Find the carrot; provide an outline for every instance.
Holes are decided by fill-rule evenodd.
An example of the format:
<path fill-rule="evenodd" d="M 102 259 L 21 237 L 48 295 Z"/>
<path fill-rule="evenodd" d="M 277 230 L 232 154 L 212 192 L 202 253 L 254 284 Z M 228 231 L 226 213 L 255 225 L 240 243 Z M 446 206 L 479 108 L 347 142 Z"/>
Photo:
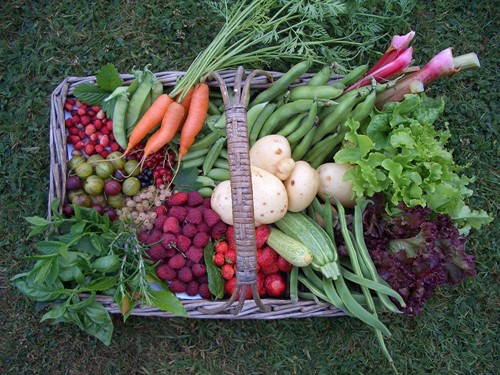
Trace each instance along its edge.
<path fill-rule="evenodd" d="M 185 111 L 183 106 L 176 102 L 172 102 L 168 107 L 162 121 L 161 127 L 150 137 L 146 143 L 144 150 L 144 154 L 140 164 L 142 164 L 149 155 L 153 154 L 159 150 L 165 145 L 170 142 L 177 132 L 185 116 Z"/>
<path fill-rule="evenodd" d="M 187 116 L 181 131 L 179 150 L 179 163 L 184 155 L 186 154 L 189 148 L 193 143 L 197 134 L 201 131 L 207 115 L 209 102 L 209 86 L 205 83 L 201 83 L 194 88 Z"/>
<path fill-rule="evenodd" d="M 185 110 L 185 115 L 187 115 L 189 110 L 190 105 L 192 98 L 194 90 L 194 87 L 190 89 L 189 90 L 186 94 L 183 99 L 180 103 L 181 103 Z M 182 94 L 180 94 L 176 97 L 176 101 L 179 101 L 180 97 L 181 99 Z"/>
<path fill-rule="evenodd" d="M 127 155 L 131 150 L 133 148 L 143 140 L 147 135 L 157 124 L 161 122 L 169 106 L 174 100 L 167 94 L 161 94 L 157 99 L 144 114 L 139 121 L 132 132 L 129 138 L 127 148 L 124 155 Z"/>

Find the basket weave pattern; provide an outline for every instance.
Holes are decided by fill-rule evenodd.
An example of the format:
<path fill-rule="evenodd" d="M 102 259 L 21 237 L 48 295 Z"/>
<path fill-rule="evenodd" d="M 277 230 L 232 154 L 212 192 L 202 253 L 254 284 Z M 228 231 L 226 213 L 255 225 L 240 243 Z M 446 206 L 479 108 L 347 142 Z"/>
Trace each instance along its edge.
<path fill-rule="evenodd" d="M 213 301 L 201 299 L 181 300 L 189 317 L 203 319 L 273 319 L 341 316 L 346 314 L 328 303 L 304 300 L 293 303 L 289 300 L 267 298 L 260 301 L 255 287 L 256 271 L 255 235 L 252 190 L 248 152 L 248 140 L 246 124 L 246 109 L 241 100 L 226 106 L 226 118 L 228 138 L 228 158 L 232 191 L 234 229 L 237 252 L 237 265 L 236 274 L 238 287 L 242 289 L 242 298 L 248 285 L 254 292 L 254 299 L 236 301 L 236 291 L 228 301 Z M 64 104 L 67 97 L 71 95 L 77 85 L 84 82 L 95 83 L 95 76 L 81 78 L 77 77 L 68 77 L 57 86 L 51 97 L 50 134 L 50 179 L 48 197 L 49 206 L 48 211 L 50 216 L 50 202 L 56 198 L 65 199 L 67 168 L 67 155 L 66 132 L 64 121 Z M 222 88 L 223 84 L 234 87 L 236 93 L 240 88 L 242 75 L 249 74 L 247 85 L 252 89 L 263 89 L 269 87 L 268 77 L 253 75 L 241 68 L 237 71 L 220 71 L 216 80 L 208 82 L 213 89 Z M 131 314 L 140 316 L 175 317 L 176 315 L 159 309 L 147 306 L 137 306 Z M 169 71 L 155 74 L 165 87 L 174 86 L 177 80 L 184 72 Z M 110 313 L 121 313 L 117 304 L 113 303 L 111 297 L 99 296 L 97 298 Z M 305 74 L 291 86 L 306 84 L 311 79 L 311 74 Z M 284 74 L 279 72 L 265 72 L 276 81 Z M 134 78 L 132 75 L 120 75 L 126 85 L 131 83 Z M 331 77 L 333 81 L 340 77 Z M 225 308 L 229 306 L 231 310 Z"/>

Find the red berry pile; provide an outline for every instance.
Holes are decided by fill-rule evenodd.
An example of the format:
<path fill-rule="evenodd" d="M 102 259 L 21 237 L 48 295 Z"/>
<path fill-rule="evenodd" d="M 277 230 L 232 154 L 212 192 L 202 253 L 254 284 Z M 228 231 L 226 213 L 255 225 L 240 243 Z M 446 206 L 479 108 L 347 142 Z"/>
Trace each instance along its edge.
<path fill-rule="evenodd" d="M 175 154 L 167 145 L 145 159 L 141 173 L 138 177 L 141 181 L 142 186 L 145 187 L 153 184 L 157 186 L 163 185 L 167 185 L 171 182 L 173 175 L 173 171 L 175 163 Z M 140 144 L 131 150 L 129 158 L 132 158 L 138 161 L 142 160 L 144 153 L 143 154 L 144 145 Z"/>
<path fill-rule="evenodd" d="M 278 254 L 275 250 L 265 244 L 269 235 L 269 227 L 266 225 L 262 225 L 256 228 L 257 264 L 257 287 L 260 297 L 283 297 L 286 289 L 285 274 L 291 271 L 292 265 Z M 215 252 L 213 260 L 215 264 L 221 268 L 222 277 L 226 280 L 225 285 L 225 290 L 227 295 L 231 295 L 234 291 L 236 287 L 236 278 L 235 274 L 236 268 L 236 256 L 234 238 L 234 226 L 228 226 L 226 233 L 225 239 L 218 242 L 215 247 Z M 246 294 L 246 299 L 251 298 L 251 292 L 248 288 Z"/>
<path fill-rule="evenodd" d="M 204 198 L 196 191 L 189 192 L 178 192 L 170 196 L 163 205 L 159 206 L 155 209 L 157 216 L 155 220 L 153 229 L 139 233 L 139 238 L 142 242 L 152 245 L 148 250 L 148 254 L 151 260 L 160 264 L 156 269 L 157 275 L 160 279 L 168 282 L 170 290 L 175 293 L 185 293 L 190 296 L 199 295 L 203 298 L 209 299 L 211 295 L 208 286 L 208 280 L 204 258 L 203 250 L 206 244 L 213 239 L 217 239 L 224 235 L 227 229 L 227 225 L 221 221 L 219 215 L 210 208 L 210 198 Z"/>
<path fill-rule="evenodd" d="M 67 143 L 73 145 L 74 149 L 82 151 L 88 156 L 99 154 L 105 159 L 110 152 L 121 150 L 117 142 L 116 142 L 112 132 L 113 126 L 112 120 L 107 118 L 104 111 L 98 105 L 90 106 L 79 101 L 73 98 L 67 98 L 65 102 L 64 108 L 71 116 L 64 121 L 68 132 L 67 139 Z"/>

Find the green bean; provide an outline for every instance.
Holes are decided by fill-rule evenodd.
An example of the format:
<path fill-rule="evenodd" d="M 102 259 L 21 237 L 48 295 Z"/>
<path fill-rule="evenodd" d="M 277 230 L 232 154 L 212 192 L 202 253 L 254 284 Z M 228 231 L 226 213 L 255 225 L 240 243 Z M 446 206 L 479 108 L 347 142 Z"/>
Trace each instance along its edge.
<path fill-rule="evenodd" d="M 278 107 L 269 117 L 262 128 L 259 134 L 259 138 L 273 133 L 276 128 L 284 121 L 296 114 L 301 113 L 308 111 L 314 101 L 311 99 L 301 99 L 296 101 L 288 103 Z"/>
<path fill-rule="evenodd" d="M 298 301 L 298 268 L 297 266 L 293 266 L 291 271 L 290 274 L 289 280 L 290 290 L 290 299 L 293 304 L 297 303 Z"/>
<path fill-rule="evenodd" d="M 191 160 L 196 159 L 203 156 L 204 157 L 207 155 L 210 149 L 210 147 L 205 148 L 193 151 L 190 149 L 183 158 L 182 161 L 187 161 Z"/>
<path fill-rule="evenodd" d="M 300 142 L 295 145 L 292 150 L 292 158 L 296 161 L 302 160 L 302 159 L 307 152 L 309 150 L 312 143 L 313 138 L 316 131 L 316 128 L 313 127 L 300 141 Z"/>
<path fill-rule="evenodd" d="M 320 303 L 319 299 L 317 297 L 314 293 L 308 292 L 300 292 L 299 290 L 298 295 L 298 296 L 300 299 L 307 300 L 313 300 L 317 303 Z"/>
<path fill-rule="evenodd" d="M 212 169 L 224 146 L 224 144 L 226 140 L 226 138 L 219 138 L 212 146 L 207 154 L 202 167 L 203 174 L 205 175 Z"/>
<path fill-rule="evenodd" d="M 229 180 L 230 178 L 229 170 L 228 169 L 218 168 L 212 168 L 206 175 L 216 181 L 222 181 Z"/>
<path fill-rule="evenodd" d="M 315 295 L 321 299 L 326 302 L 330 302 L 328 298 L 322 289 L 323 288 L 319 288 L 313 284 L 310 280 L 300 275 L 298 277 L 299 282 L 301 283 Z"/>
<path fill-rule="evenodd" d="M 332 70 L 331 66 L 326 65 L 319 71 L 313 76 L 307 84 L 309 86 L 314 86 L 325 85 L 329 80 L 331 76 Z"/>
<path fill-rule="evenodd" d="M 348 312 L 346 307 L 340 296 L 334 286 L 332 279 L 330 278 L 323 277 L 323 289 L 326 295 L 329 299 L 330 303 L 339 309 L 347 313 Z"/>
<path fill-rule="evenodd" d="M 306 278 L 311 281 L 316 288 L 321 289 L 323 288 L 323 282 L 312 268 L 311 266 L 307 266 L 301 268 Z"/>
<path fill-rule="evenodd" d="M 247 131 L 250 136 L 251 130 L 256 120 L 267 104 L 267 102 L 263 102 L 249 108 L 247 112 Z"/>
<path fill-rule="evenodd" d="M 132 126 L 136 123 L 140 115 L 140 111 L 144 102 L 150 93 L 153 85 L 153 80 L 151 74 L 147 74 L 147 75 L 142 81 L 139 85 L 136 92 L 131 96 L 128 108 L 126 114 L 126 121 L 127 127 Z"/>
<path fill-rule="evenodd" d="M 128 98 L 126 94 L 121 94 L 117 99 L 116 103 L 114 107 L 113 116 L 113 135 L 117 143 L 125 150 L 127 146 L 126 125 L 125 121 L 128 105 Z"/>
<path fill-rule="evenodd" d="M 249 134 L 249 145 L 251 146 L 255 143 L 264 124 L 274 111 L 277 107 L 277 103 L 268 103 L 264 108 L 255 121 L 253 125 Z"/>
<path fill-rule="evenodd" d="M 343 89 L 341 89 L 328 85 L 312 86 L 298 86 L 291 89 L 289 97 L 290 101 L 295 101 L 301 99 L 317 99 L 332 100 L 338 98 L 343 93 Z"/>
<path fill-rule="evenodd" d="M 217 131 L 213 131 L 206 135 L 201 138 L 198 138 L 189 149 L 189 151 L 196 151 L 204 148 L 208 148 L 209 147 L 221 137 L 221 134 Z"/>
<path fill-rule="evenodd" d="M 281 94 L 283 94 L 289 86 L 301 76 L 309 69 L 311 65 L 311 61 L 303 61 L 296 64 L 292 67 L 280 78 L 275 82 L 267 89 L 258 94 L 256 98 L 251 102 L 250 107 L 260 103 L 267 102 L 271 101 Z"/>
<path fill-rule="evenodd" d="M 296 115 L 287 124 L 277 132 L 277 134 L 281 135 L 285 137 L 286 137 L 292 133 L 296 130 L 301 126 L 301 122 L 307 115 L 307 113 L 300 113 Z"/>
<path fill-rule="evenodd" d="M 342 78 L 340 82 L 347 86 L 348 86 L 356 82 L 361 78 L 362 78 L 367 71 L 369 66 L 367 64 L 356 67 L 352 70 L 346 75 Z"/>
<path fill-rule="evenodd" d="M 288 141 L 291 143 L 298 141 L 304 137 L 307 133 L 311 131 L 315 123 L 318 109 L 318 102 L 314 99 L 309 111 L 307 117 L 304 121 L 300 123 L 300 128 L 295 131 L 287 137 Z"/>

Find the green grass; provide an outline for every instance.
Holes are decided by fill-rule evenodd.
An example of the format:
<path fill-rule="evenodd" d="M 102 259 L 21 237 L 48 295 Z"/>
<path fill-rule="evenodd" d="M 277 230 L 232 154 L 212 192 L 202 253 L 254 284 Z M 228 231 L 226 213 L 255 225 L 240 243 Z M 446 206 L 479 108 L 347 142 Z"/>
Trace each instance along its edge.
<path fill-rule="evenodd" d="M 51 92 L 64 77 L 93 75 L 104 63 L 113 62 L 122 73 L 149 63 L 155 71 L 185 69 L 193 58 L 211 39 L 217 31 L 213 18 L 193 1 L 95 1 L 81 2 L 59 1 L 48 7 L 45 2 L 14 0 L 0 5 L 0 120 L 0 295 L 2 303 L 0 318 L 0 372 L 10 374 L 75 374 L 79 373 L 162 374 L 386 374 L 391 372 L 370 330 L 360 322 L 348 318 L 265 321 L 228 321 L 145 318 L 133 317 L 125 324 L 114 316 L 115 332 L 111 346 L 107 347 L 70 325 L 53 326 L 39 322 L 41 315 L 32 304 L 8 284 L 8 279 L 25 268 L 24 256 L 33 253 L 33 242 L 26 240 L 27 228 L 22 216 L 45 215 L 49 170 L 48 130 Z M 431 87 L 430 95 L 446 95 L 448 99 L 444 120 L 449 122 L 453 135 L 449 145 L 455 150 L 456 161 L 470 164 L 467 173 L 477 176 L 471 206 L 484 208 L 498 218 L 499 169 L 498 124 L 498 11 L 493 0 L 477 2 L 422 1 L 408 22 L 417 32 L 414 57 L 419 65 L 445 47 L 453 46 L 456 54 L 477 52 L 483 68 L 443 80 Z M 394 336 L 387 342 L 399 372 L 411 374 L 492 374 L 498 371 L 499 353 L 497 320 L 499 311 L 498 222 L 470 235 L 468 251 L 476 256 L 478 275 L 452 288 L 441 288 L 417 318 L 388 316 L 384 319 Z"/>

